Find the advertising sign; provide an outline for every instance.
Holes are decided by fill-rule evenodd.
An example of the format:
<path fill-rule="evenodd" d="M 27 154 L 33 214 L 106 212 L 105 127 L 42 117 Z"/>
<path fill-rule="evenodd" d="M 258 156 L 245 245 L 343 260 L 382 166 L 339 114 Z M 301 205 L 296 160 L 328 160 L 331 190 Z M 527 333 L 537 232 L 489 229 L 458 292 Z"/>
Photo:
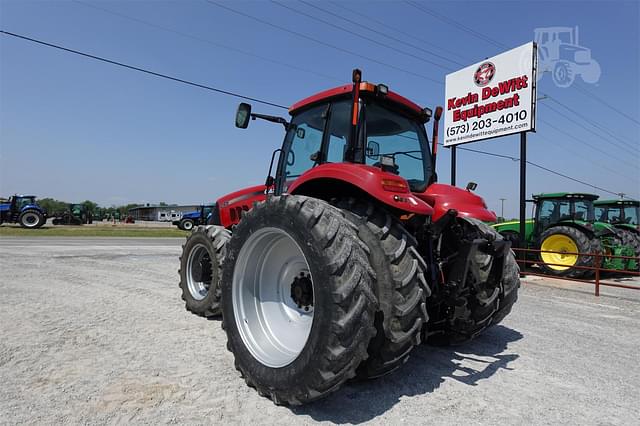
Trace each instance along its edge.
<path fill-rule="evenodd" d="M 446 76 L 445 94 L 446 98 L 444 137 L 444 146 L 452 146 L 527 131 L 535 131 L 536 83 L 536 67 L 537 55 L 535 43 L 531 42 L 472 65 Z"/>

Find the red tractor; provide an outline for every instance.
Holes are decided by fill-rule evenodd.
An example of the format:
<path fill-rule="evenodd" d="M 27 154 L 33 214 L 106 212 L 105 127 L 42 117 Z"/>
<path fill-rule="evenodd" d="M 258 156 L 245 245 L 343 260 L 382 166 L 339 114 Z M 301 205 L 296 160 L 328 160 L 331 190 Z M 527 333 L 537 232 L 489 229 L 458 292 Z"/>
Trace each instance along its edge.
<path fill-rule="evenodd" d="M 328 90 L 300 101 L 290 108 L 291 119 L 252 113 L 249 104 L 239 105 L 235 126 L 245 129 L 251 119 L 263 119 L 285 125 L 284 145 L 272 155 L 271 168 L 278 153 L 275 177 L 270 172 L 265 185 L 240 191 L 217 200 L 217 224 L 198 227 L 186 240 L 181 259 L 181 286 L 188 311 L 207 316 L 222 313 L 229 349 L 247 383 L 278 404 L 303 404 L 326 396 L 352 377 L 375 378 L 391 372 L 405 363 L 413 347 L 425 341 L 442 344 L 461 343 L 476 336 L 488 327 L 501 321 L 510 311 L 517 298 L 519 271 L 509 242 L 484 223 L 497 220 L 480 197 L 468 190 L 436 183 L 435 164 L 438 122 L 442 109 L 437 107 L 431 148 L 424 125 L 433 113 L 382 86 L 361 81 L 360 70 L 354 70 L 353 83 Z"/>

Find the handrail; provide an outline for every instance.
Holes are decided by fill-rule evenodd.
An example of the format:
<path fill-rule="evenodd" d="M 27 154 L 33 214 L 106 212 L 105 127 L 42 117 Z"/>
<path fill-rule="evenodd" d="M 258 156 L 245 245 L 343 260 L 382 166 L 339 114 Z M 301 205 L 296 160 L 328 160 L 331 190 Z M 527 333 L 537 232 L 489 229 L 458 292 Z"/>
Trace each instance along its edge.
<path fill-rule="evenodd" d="M 613 269 L 604 268 L 600 267 L 602 258 L 610 259 L 635 260 L 636 264 L 640 264 L 640 257 L 632 256 L 628 256 L 608 255 L 600 253 L 583 253 L 563 252 L 548 250 L 532 249 L 513 247 L 511 248 L 516 252 L 525 254 L 525 259 L 518 258 L 517 261 L 521 268 L 520 274 L 546 277 L 588 284 L 594 284 L 595 288 L 594 292 L 595 296 L 600 296 L 600 286 L 614 287 L 635 290 L 640 290 L 640 286 L 631 285 L 605 281 L 601 280 L 601 272 L 612 273 L 623 276 L 640 276 L 640 271 Z M 595 266 L 571 266 L 569 268 L 590 271 L 594 271 L 594 279 L 582 279 L 527 270 L 527 265 L 531 265 L 543 263 L 550 266 L 568 266 L 564 264 L 544 262 L 540 259 L 531 260 L 526 258 L 527 253 L 551 253 L 567 255 L 586 256 L 595 257 Z"/>

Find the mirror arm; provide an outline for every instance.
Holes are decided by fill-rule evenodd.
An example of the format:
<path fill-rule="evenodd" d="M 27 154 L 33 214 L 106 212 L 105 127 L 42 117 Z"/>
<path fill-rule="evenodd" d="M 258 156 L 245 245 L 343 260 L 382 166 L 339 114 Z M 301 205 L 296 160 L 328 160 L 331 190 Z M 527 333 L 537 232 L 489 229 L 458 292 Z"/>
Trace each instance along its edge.
<path fill-rule="evenodd" d="M 288 130 L 290 124 L 286 119 L 281 117 L 262 114 L 254 113 L 249 114 L 251 115 L 252 120 L 258 119 L 257 118 L 276 123 L 282 124 L 285 128 L 285 130 Z"/>

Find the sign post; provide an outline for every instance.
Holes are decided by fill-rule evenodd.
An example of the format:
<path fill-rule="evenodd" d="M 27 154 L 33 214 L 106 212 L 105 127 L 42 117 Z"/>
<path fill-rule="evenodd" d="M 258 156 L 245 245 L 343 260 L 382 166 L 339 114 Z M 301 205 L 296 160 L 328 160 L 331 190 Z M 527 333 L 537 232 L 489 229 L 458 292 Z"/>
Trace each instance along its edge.
<path fill-rule="evenodd" d="M 451 158 L 451 185 L 454 186 L 456 185 L 456 147 L 455 145 L 450 148 Z"/>
<path fill-rule="evenodd" d="M 526 228 L 525 224 L 526 218 L 526 143 L 526 132 L 520 132 L 520 190 L 519 199 L 520 197 L 519 222 L 520 248 L 527 248 L 526 243 Z M 526 267 L 526 251 L 521 251 L 518 256 L 522 262 L 520 266 L 523 271 Z"/>
<path fill-rule="evenodd" d="M 523 45 L 447 75 L 445 89 L 446 102 L 444 146 L 451 149 L 451 184 L 455 186 L 456 176 L 456 146 L 462 144 L 520 133 L 520 247 L 526 248 L 525 238 L 526 194 L 526 132 L 535 131 L 536 99 L 537 46 L 533 41 Z"/>

